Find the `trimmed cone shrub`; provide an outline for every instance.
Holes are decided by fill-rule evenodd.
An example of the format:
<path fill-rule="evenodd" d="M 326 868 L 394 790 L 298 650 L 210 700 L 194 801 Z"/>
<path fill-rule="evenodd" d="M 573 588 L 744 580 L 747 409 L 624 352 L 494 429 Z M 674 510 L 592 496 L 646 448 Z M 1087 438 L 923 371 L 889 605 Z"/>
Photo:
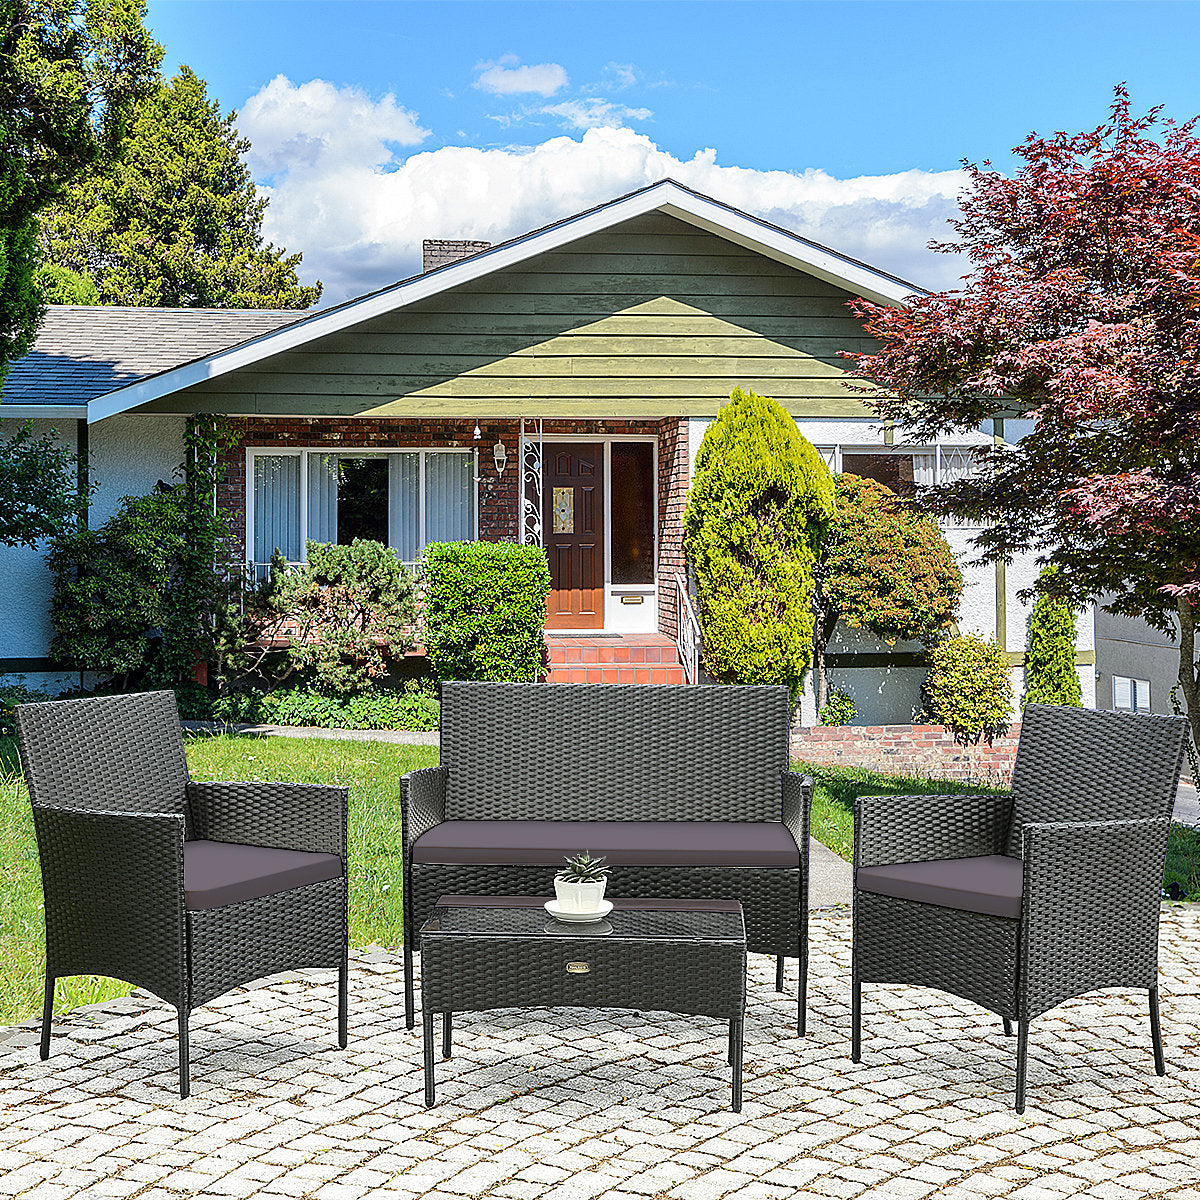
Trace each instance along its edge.
<path fill-rule="evenodd" d="M 508 682 L 535 682 L 543 666 L 545 604 L 551 585 L 545 550 L 535 546 L 478 541 L 433 543 L 424 549 L 425 583 L 424 639 L 429 663 L 438 680 L 466 680 Z"/>
<path fill-rule="evenodd" d="M 800 433 L 792 417 L 775 401 L 738 387 L 706 433 L 698 455 L 684 520 L 686 553 L 695 573 L 705 669 L 716 682 L 732 684 L 785 684 L 797 698 L 812 656 L 814 568 L 835 510 L 833 479 L 820 454 Z"/>
<path fill-rule="evenodd" d="M 1049 566 L 1042 572 L 1038 582 L 1038 595 L 1031 614 L 1025 672 L 1025 691 L 1021 704 L 1040 703 L 1082 707 L 1081 688 L 1075 660 L 1075 611 L 1059 590 L 1061 573 L 1057 567 Z"/>
<path fill-rule="evenodd" d="M 1013 696 L 1010 669 L 1003 651 L 997 643 L 974 635 L 947 638 L 930 649 L 931 666 L 923 686 L 927 714 L 933 722 L 948 727 L 961 742 L 977 742 L 982 738 L 989 741 L 1006 727 L 1013 713 Z"/>

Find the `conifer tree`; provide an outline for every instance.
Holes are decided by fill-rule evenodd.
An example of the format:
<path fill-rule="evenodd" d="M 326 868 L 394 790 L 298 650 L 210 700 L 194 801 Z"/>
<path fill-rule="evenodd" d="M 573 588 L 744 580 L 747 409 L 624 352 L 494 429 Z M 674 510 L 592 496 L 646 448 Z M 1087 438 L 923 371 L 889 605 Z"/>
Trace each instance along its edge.
<path fill-rule="evenodd" d="M 835 512 L 833 480 L 819 452 L 801 435 L 792 417 L 775 401 L 737 387 L 707 432 L 697 455 L 695 473 L 684 518 L 685 548 L 695 573 L 706 672 L 720 683 L 785 684 L 797 698 L 811 660 L 814 622 L 813 609 L 814 572 L 820 549 Z"/>
<path fill-rule="evenodd" d="M 1040 703 L 1082 707 L 1081 687 L 1076 666 L 1075 627 L 1075 611 L 1061 592 L 1061 573 L 1056 567 L 1050 566 L 1042 571 L 1038 584 L 1038 595 L 1031 613 L 1025 671 L 1025 689 L 1022 704 Z"/>

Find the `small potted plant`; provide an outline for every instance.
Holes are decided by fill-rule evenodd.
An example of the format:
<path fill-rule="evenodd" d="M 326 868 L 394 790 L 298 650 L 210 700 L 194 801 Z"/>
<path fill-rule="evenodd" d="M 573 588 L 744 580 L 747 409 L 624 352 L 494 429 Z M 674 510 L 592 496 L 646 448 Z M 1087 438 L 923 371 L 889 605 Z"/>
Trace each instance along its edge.
<path fill-rule="evenodd" d="M 604 857 L 593 858 L 586 851 L 573 857 L 566 857 L 564 866 L 554 879 L 557 903 L 563 911 L 580 913 L 595 912 L 600 910 L 606 886 L 608 871 Z"/>

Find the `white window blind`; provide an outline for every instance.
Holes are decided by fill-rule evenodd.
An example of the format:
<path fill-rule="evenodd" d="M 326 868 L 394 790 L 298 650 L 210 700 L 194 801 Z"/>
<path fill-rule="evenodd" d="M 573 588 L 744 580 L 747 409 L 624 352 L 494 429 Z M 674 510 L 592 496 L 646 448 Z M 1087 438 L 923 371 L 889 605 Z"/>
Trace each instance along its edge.
<path fill-rule="evenodd" d="M 425 543 L 470 540 L 474 535 L 473 504 L 474 468 L 473 455 L 429 452 L 425 457 Z"/>
<path fill-rule="evenodd" d="M 416 453 L 398 453 L 389 455 L 389 540 L 401 561 L 416 562 L 421 550 L 419 485 L 420 481 L 420 455 Z"/>
<path fill-rule="evenodd" d="M 338 539 L 338 456 L 332 452 L 307 455 L 307 540 L 336 543 Z"/>
<path fill-rule="evenodd" d="M 1150 681 L 1113 675 L 1113 708 L 1119 710 L 1149 712 L 1151 707 Z"/>
<path fill-rule="evenodd" d="M 298 561 L 301 551 L 300 487 L 301 460 L 298 455 L 259 454 L 254 457 L 253 483 L 254 491 L 253 514 L 254 521 L 253 542 L 254 561 L 261 563 L 269 562 L 274 550 L 279 549 L 289 561 Z"/>

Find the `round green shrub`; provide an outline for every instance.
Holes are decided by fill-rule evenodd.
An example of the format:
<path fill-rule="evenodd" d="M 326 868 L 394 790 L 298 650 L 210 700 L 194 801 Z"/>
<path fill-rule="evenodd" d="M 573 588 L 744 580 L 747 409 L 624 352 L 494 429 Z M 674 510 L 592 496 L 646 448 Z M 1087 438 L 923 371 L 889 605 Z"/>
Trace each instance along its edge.
<path fill-rule="evenodd" d="M 1025 688 L 1022 704 L 1037 703 L 1082 707 L 1082 696 L 1075 658 L 1075 611 L 1061 591 L 1061 573 L 1057 567 L 1049 566 L 1042 572 L 1038 582 L 1038 595 L 1031 613 L 1025 671 Z"/>
<path fill-rule="evenodd" d="M 797 698 L 812 657 L 814 567 L 835 509 L 833 480 L 819 452 L 801 435 L 792 417 L 775 401 L 737 387 L 707 432 L 700 447 L 684 519 L 685 549 L 695 574 L 705 669 L 716 682 L 732 684 L 785 684 Z"/>
<path fill-rule="evenodd" d="M 932 647 L 929 654 L 931 666 L 923 686 L 926 712 L 932 722 L 946 726 L 963 742 L 978 742 L 982 737 L 989 741 L 1007 726 L 1013 711 L 1013 694 L 1010 669 L 1003 651 L 997 643 L 974 635 L 947 638 Z"/>
<path fill-rule="evenodd" d="M 856 714 L 856 706 L 852 697 L 845 691 L 838 689 L 834 689 L 829 692 L 827 703 L 821 708 L 818 716 L 819 723 L 824 726 L 845 726 L 850 724 Z"/>
<path fill-rule="evenodd" d="M 538 678 L 543 665 L 545 604 L 551 586 L 546 552 L 537 546 L 480 541 L 432 543 L 424 551 L 425 580 L 424 639 L 429 664 L 439 680 L 530 682 Z"/>

